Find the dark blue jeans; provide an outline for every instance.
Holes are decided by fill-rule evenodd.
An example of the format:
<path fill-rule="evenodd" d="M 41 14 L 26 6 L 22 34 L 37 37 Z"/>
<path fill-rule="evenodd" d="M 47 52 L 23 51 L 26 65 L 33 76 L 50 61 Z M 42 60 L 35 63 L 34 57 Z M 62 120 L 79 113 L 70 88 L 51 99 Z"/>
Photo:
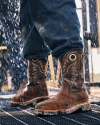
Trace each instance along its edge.
<path fill-rule="evenodd" d="M 23 20 L 30 21 L 30 23 L 28 26 L 24 25 L 23 26 L 22 30 L 22 35 L 24 39 L 23 40 L 25 41 L 25 45 L 23 49 L 23 54 L 24 58 L 28 59 L 47 58 L 48 54 L 50 54 L 52 51 L 53 56 L 62 59 L 64 54 L 69 51 L 72 50 L 79 50 L 83 49 L 82 38 L 81 40 L 80 33 L 80 25 L 78 17 L 76 11 L 76 7 L 75 0 L 31 0 L 21 0 L 22 4 L 21 5 L 21 12 L 23 11 L 25 13 L 21 13 L 22 17 L 21 15 L 21 21 Z M 23 29 L 27 29 L 25 30 L 23 30 Z"/>

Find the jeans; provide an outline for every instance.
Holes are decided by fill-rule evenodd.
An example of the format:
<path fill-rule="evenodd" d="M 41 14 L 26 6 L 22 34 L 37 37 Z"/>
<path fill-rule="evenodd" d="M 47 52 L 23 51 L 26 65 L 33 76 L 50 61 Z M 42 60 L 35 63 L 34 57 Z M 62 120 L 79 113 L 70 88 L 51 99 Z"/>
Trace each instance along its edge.
<path fill-rule="evenodd" d="M 23 49 L 23 53 L 24 58 L 29 59 L 47 58 L 48 54 L 52 53 L 52 55 L 58 58 L 59 57 L 61 61 L 64 55 L 64 54 L 71 50 L 79 50 L 83 49 L 82 38 L 81 40 L 80 33 L 80 25 L 78 17 L 76 11 L 76 7 L 75 0 L 31 0 L 21 0 L 21 12 L 23 11 L 21 18 L 21 21 L 24 20 L 32 22 L 30 24 L 26 30 L 24 30 L 25 37 L 22 35 L 25 39 L 24 40 L 25 44 Z M 25 23 L 23 26 L 23 30 L 26 26 L 27 27 Z"/>

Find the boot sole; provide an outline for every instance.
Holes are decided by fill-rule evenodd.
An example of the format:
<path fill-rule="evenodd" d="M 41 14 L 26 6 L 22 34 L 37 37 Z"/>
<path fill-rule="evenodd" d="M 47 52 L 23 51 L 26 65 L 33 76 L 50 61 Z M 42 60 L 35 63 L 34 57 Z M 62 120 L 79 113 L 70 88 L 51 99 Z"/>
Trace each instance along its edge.
<path fill-rule="evenodd" d="M 45 97 L 39 97 L 25 102 L 16 102 L 10 101 L 11 106 L 22 106 L 35 105 L 40 102 L 46 100 L 50 98 L 47 96 L 43 96 Z"/>
<path fill-rule="evenodd" d="M 82 111 L 89 111 L 91 108 L 91 104 L 88 102 L 84 103 L 81 103 L 74 106 L 68 109 L 52 110 L 47 110 L 35 109 L 34 112 L 35 115 L 59 115 L 64 114 L 62 115 L 66 114 L 69 114 L 74 112 L 78 110 L 78 109 L 82 109 Z"/>

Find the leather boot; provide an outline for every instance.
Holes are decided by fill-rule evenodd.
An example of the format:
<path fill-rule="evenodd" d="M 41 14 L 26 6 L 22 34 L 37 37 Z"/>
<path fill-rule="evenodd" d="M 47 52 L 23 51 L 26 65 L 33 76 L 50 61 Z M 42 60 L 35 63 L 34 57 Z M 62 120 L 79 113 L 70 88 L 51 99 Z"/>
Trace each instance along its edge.
<path fill-rule="evenodd" d="M 91 106 L 89 102 L 89 99 L 85 84 L 84 85 L 84 80 L 83 63 L 83 52 L 82 50 L 80 51 L 70 51 L 65 54 L 62 61 L 61 65 L 62 77 L 63 81 L 61 90 L 60 91 L 57 95 L 52 98 L 51 98 L 48 100 L 38 103 L 35 107 L 34 113 L 37 115 L 39 114 L 42 115 L 53 115 L 64 114 L 68 114 L 73 112 L 79 109 L 82 109 L 83 111 L 90 110 Z"/>
<path fill-rule="evenodd" d="M 25 106 L 31 104 L 35 105 L 36 104 L 41 101 L 45 100 L 49 98 L 46 84 L 46 75 L 47 63 L 48 65 L 47 61 L 45 64 L 43 59 L 39 59 L 35 60 L 31 59 L 33 60 L 28 60 L 28 80 L 29 80 L 26 90 L 25 90 L 20 94 L 18 94 L 12 98 L 11 99 L 10 103 L 12 103 L 10 104 L 14 106 L 18 105 L 22 105 Z"/>
<path fill-rule="evenodd" d="M 27 81 L 24 81 L 20 83 L 18 88 L 17 93 L 18 94 L 22 93 L 27 86 L 28 81 L 27 83 Z"/>

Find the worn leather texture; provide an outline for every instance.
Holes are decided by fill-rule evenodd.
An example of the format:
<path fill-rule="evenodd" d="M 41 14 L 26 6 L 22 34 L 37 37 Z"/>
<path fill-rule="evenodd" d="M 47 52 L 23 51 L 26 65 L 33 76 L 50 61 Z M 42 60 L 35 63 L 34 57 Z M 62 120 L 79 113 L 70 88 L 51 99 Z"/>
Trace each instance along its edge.
<path fill-rule="evenodd" d="M 57 95 L 50 99 L 39 103 L 35 106 L 36 109 L 51 110 L 55 110 L 68 109 L 78 104 L 84 103 L 85 102 L 89 102 L 89 100 L 86 88 L 84 82 L 83 64 L 83 50 L 79 51 L 69 51 L 68 54 L 67 52 L 63 58 L 61 65 L 62 77 L 63 81 L 61 90 L 60 91 Z M 74 56 L 74 57 L 72 60 L 71 57 Z"/>
<path fill-rule="evenodd" d="M 36 59 L 38 60 L 29 60 L 28 63 L 28 78 L 29 80 L 26 90 L 25 89 L 22 93 L 15 96 L 11 99 L 11 101 L 18 102 L 25 102 L 39 97 L 48 96 L 48 93 L 46 83 L 46 71 L 48 62 L 44 63 L 45 62 L 41 59 Z"/>
<path fill-rule="evenodd" d="M 27 81 L 22 81 L 19 85 L 17 92 L 17 94 L 19 94 L 24 91 L 24 90 L 27 86 L 28 81 L 27 83 Z"/>

